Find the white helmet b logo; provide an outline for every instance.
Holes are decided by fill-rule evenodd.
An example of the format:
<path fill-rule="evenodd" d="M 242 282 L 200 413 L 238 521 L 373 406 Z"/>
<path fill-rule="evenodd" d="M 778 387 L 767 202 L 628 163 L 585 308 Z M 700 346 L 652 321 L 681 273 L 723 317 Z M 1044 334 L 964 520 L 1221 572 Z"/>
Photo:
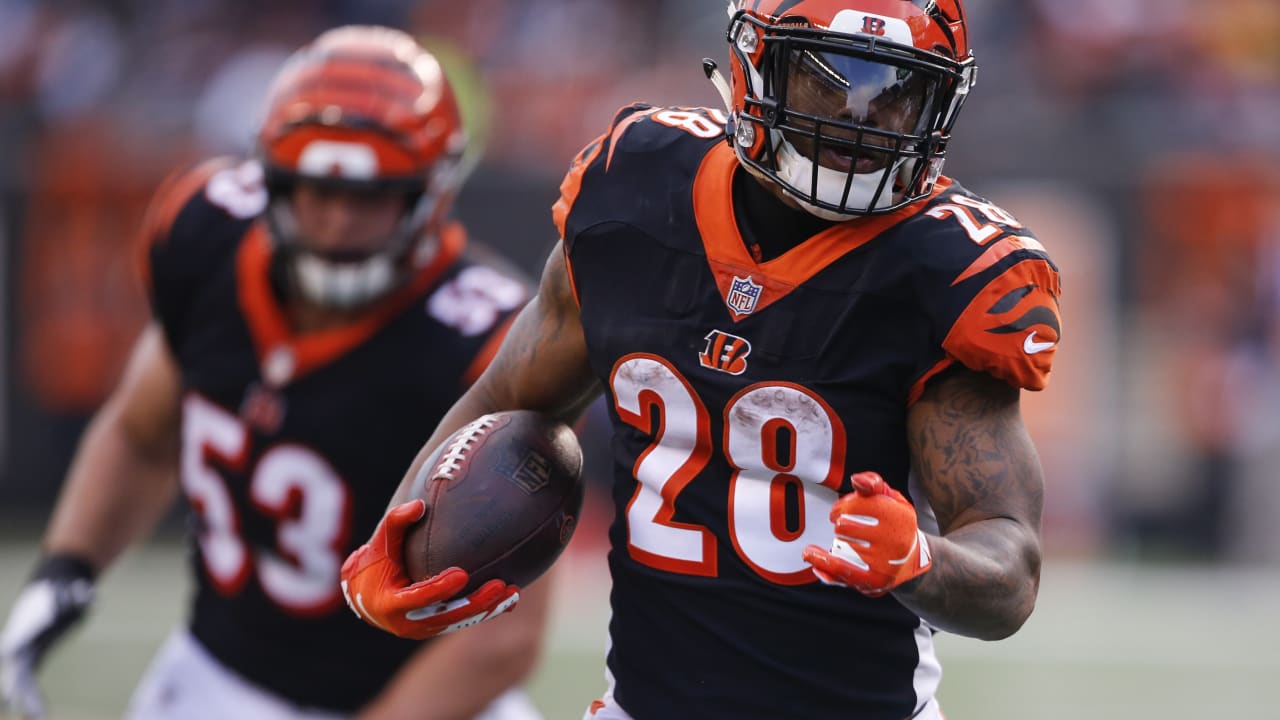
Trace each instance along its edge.
<path fill-rule="evenodd" d="M 298 172 L 304 176 L 323 177 L 329 176 L 355 180 L 370 180 L 375 178 L 379 170 L 378 158 L 373 148 L 363 143 L 340 142 L 325 140 L 316 140 L 307 144 L 300 156 L 298 163 Z"/>
<path fill-rule="evenodd" d="M 879 36 L 904 45 L 913 45 L 913 35 L 907 22 L 899 18 L 894 18 L 848 9 L 835 14 L 830 30 L 852 34 L 867 34 Z"/>

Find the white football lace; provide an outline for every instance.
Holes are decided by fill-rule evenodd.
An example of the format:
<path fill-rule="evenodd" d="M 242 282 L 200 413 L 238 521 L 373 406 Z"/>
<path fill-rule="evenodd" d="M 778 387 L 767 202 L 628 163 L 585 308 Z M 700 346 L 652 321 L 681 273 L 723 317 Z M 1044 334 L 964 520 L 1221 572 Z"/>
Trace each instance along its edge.
<path fill-rule="evenodd" d="M 470 423 L 457 433 L 454 439 L 442 455 L 437 465 L 437 474 L 451 479 L 462 469 L 463 462 L 471 447 L 480 441 L 483 436 L 498 423 L 492 415 L 486 415 Z"/>

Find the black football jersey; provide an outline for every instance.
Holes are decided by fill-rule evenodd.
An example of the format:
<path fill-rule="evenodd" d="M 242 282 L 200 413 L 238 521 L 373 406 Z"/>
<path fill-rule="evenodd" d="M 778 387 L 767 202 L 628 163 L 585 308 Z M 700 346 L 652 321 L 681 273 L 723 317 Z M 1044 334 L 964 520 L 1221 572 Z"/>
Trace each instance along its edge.
<path fill-rule="evenodd" d="M 831 545 L 829 510 L 856 471 L 873 470 L 908 494 L 907 414 L 932 377 L 956 364 L 992 374 L 1020 388 L 1043 388 L 1060 333 L 1058 272 L 1040 244 L 1014 217 L 944 177 L 931 197 L 896 213 L 832 225 L 772 260 L 756 262 L 743 242 L 730 189 L 739 164 L 724 138 L 724 115 L 714 110 L 631 106 L 574 161 L 553 213 L 563 238 L 593 369 L 604 382 L 613 428 L 615 522 L 611 528 L 612 612 L 608 661 L 618 705 L 640 720 L 680 717 L 755 719 L 792 717 L 901 720 L 914 714 L 932 698 L 941 676 L 929 626 L 890 596 L 878 599 L 819 583 L 800 555 L 806 544 Z"/>
<path fill-rule="evenodd" d="M 169 183 L 151 207 L 145 268 L 156 316 L 181 369 L 183 392 L 181 484 L 190 503 L 196 590 L 189 626 L 197 639 L 221 662 L 250 681 L 300 705 L 350 712 L 372 698 L 420 643 L 400 639 L 362 623 L 344 604 L 338 572 L 345 557 L 370 535 L 425 438 L 490 358 L 510 317 L 527 297 L 528 284 L 466 256 L 463 229 L 451 224 L 441 232 L 435 257 L 404 287 L 348 325 L 301 335 L 292 332 L 271 281 L 271 245 L 258 216 L 266 200 L 257 164 L 217 160 Z"/>

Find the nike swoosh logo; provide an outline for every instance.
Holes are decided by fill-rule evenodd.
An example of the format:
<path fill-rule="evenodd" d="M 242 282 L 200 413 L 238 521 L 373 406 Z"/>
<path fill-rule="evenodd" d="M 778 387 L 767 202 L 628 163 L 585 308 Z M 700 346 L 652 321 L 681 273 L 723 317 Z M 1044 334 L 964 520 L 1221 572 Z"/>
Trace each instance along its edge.
<path fill-rule="evenodd" d="M 1054 347 L 1058 341 L 1044 342 L 1035 342 L 1037 331 L 1032 331 L 1026 338 L 1024 342 L 1024 352 L 1029 355 L 1034 355 Z"/>

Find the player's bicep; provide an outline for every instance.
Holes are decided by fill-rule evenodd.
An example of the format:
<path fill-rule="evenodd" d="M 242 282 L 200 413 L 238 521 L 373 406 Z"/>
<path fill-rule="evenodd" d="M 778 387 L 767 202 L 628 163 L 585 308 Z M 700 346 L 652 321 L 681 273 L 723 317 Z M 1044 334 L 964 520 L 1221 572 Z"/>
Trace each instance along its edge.
<path fill-rule="evenodd" d="M 601 390 L 591 370 L 579 311 L 562 246 L 557 243 L 544 268 L 537 294 L 518 314 L 495 357 L 478 382 L 478 390 L 487 394 L 494 407 L 535 409 L 568 419 L 575 417 Z"/>
<path fill-rule="evenodd" d="M 998 518 L 1010 520 L 1031 536 L 1038 536 L 1043 502 L 1043 477 L 1039 459 L 1020 413 L 1019 390 L 987 374 L 959 368 L 934 381 L 911 410 L 908 419 L 908 437 L 917 485 L 936 515 L 942 535 L 976 522 Z"/>
<path fill-rule="evenodd" d="M 161 459 L 176 457 L 180 440 L 179 432 L 181 416 L 181 374 L 177 363 L 158 324 L 152 321 L 144 330 L 136 342 L 122 378 L 105 409 L 119 426 L 135 451 Z"/>

